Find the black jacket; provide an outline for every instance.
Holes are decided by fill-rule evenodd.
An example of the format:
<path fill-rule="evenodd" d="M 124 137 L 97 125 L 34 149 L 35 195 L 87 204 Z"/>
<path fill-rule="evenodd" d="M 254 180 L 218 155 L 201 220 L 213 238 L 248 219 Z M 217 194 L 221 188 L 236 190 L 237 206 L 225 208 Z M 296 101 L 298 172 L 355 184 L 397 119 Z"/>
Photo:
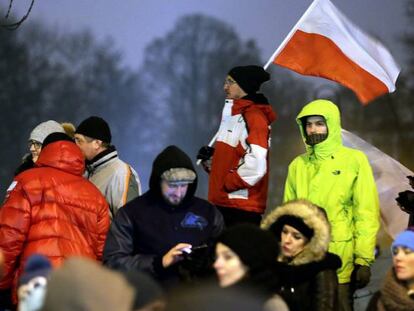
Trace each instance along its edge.
<path fill-rule="evenodd" d="M 320 261 L 314 261 L 306 264 L 298 265 L 291 265 L 284 263 L 278 263 L 277 268 L 280 285 L 279 293 L 289 306 L 290 311 L 296 311 L 303 310 L 312 311 L 325 310 L 337 310 L 337 299 L 336 301 L 338 283 L 337 278 L 336 271 L 341 265 L 340 258 L 336 255 L 327 252 L 326 257 Z"/>
<path fill-rule="evenodd" d="M 285 224 L 286 216 L 292 216 L 302 219 L 303 223 L 313 231 L 313 235 L 305 245 L 301 252 L 292 258 L 284 258 L 281 253 L 277 267 L 277 274 L 279 278 L 279 293 L 288 305 L 291 311 L 333 311 L 338 309 L 337 293 L 338 285 L 336 270 L 341 267 L 341 259 L 336 255 L 327 252 L 329 246 L 330 236 L 330 226 L 325 213 L 322 209 L 305 200 L 295 200 L 278 207 L 266 216 L 262 223 L 263 228 L 271 230 L 280 239 L 283 226 Z"/>
<path fill-rule="evenodd" d="M 150 182 L 150 190 L 130 202 L 119 210 L 111 225 L 107 238 L 104 250 L 104 264 L 115 269 L 139 269 L 149 273 L 167 287 L 178 282 L 179 263 L 165 270 L 161 264 L 162 256 L 178 243 L 189 243 L 196 246 L 206 243 L 212 245 L 212 240 L 220 234 L 224 226 L 222 216 L 216 208 L 207 201 L 194 196 L 197 184 L 197 180 L 189 186 L 186 196 L 181 204 L 177 206 L 170 205 L 162 197 L 160 187 L 160 177 L 163 172 L 171 168 L 184 167 L 195 171 L 190 159 L 184 152 L 174 146 L 169 146 L 154 161 Z"/>

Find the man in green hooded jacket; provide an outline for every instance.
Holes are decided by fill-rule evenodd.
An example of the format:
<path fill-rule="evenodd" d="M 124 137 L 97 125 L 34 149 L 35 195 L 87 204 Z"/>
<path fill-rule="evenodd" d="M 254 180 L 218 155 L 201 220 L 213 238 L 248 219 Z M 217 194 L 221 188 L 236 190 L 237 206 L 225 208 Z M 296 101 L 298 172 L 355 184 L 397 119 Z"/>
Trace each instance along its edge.
<path fill-rule="evenodd" d="M 371 167 L 364 153 L 360 151 L 343 146 L 341 135 L 340 113 L 338 107 L 328 100 L 315 100 L 306 105 L 301 111 L 296 118 L 301 134 L 306 146 L 306 153 L 298 156 L 290 164 L 285 185 L 284 202 L 296 199 L 307 199 L 325 209 L 331 225 L 331 239 L 329 251 L 338 255 L 342 261 L 342 267 L 337 271 L 339 284 L 338 295 L 341 310 L 352 310 L 353 302 L 352 298 L 354 290 L 366 286 L 370 278 L 370 265 L 373 263 L 377 232 L 379 228 L 379 203 L 377 191 Z"/>

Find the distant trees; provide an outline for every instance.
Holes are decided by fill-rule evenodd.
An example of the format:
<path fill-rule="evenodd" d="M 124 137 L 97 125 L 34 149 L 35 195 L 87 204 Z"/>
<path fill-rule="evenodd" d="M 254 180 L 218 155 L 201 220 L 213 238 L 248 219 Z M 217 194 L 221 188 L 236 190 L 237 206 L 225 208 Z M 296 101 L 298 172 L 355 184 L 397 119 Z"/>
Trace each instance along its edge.
<path fill-rule="evenodd" d="M 253 41 L 242 42 L 240 38 L 230 26 L 223 22 L 214 18 L 201 15 L 190 15 L 180 19 L 172 30 L 165 36 L 152 42 L 145 51 L 145 58 L 141 73 L 144 80 L 145 89 L 149 90 L 149 107 L 153 112 L 153 119 L 157 121 L 157 139 L 159 143 L 175 143 L 195 155 L 196 150 L 202 145 L 207 143 L 217 130 L 219 125 L 222 107 L 224 103 L 223 82 L 227 72 L 235 65 L 250 64 L 260 64 L 259 51 Z"/>
<path fill-rule="evenodd" d="M 90 115 L 99 115 L 107 119 L 113 132 L 115 143 L 123 134 L 125 124 L 137 119 L 135 105 L 140 97 L 137 74 L 129 71 L 122 66 L 120 56 L 110 41 L 98 42 L 87 32 L 60 34 L 37 23 L 30 23 L 31 27 L 14 31 L 0 30 L 0 76 L 0 101 L 2 109 L 2 121 L 0 125 L 2 136 L 2 144 L 7 147 L 1 149 L 2 163 L 0 171 L 0 179 L 2 190 L 6 188 L 12 177 L 12 173 L 19 163 L 19 158 L 27 151 L 26 142 L 31 129 L 40 122 L 50 119 L 77 123 Z"/>

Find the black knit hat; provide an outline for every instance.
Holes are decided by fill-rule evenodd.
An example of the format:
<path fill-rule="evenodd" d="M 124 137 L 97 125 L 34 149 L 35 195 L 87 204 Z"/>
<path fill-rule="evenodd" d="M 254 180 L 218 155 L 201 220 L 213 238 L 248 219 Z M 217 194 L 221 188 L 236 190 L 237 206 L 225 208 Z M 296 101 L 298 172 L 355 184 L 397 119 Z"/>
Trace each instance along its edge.
<path fill-rule="evenodd" d="M 270 74 L 263 69 L 262 67 L 254 65 L 249 65 L 247 66 L 240 66 L 232 68 L 229 72 L 228 75 L 232 77 L 243 90 L 248 94 L 252 94 L 256 93 L 259 89 L 262 83 L 270 79 Z"/>
<path fill-rule="evenodd" d="M 91 138 L 97 139 L 107 143 L 111 143 L 111 132 L 108 123 L 103 119 L 99 117 L 95 116 L 91 116 L 80 123 L 77 128 L 75 133 L 80 134 L 87 136 Z"/>
<path fill-rule="evenodd" d="M 67 141 L 74 142 L 72 138 L 67 135 L 68 134 L 57 132 L 56 132 L 49 134 L 44 140 L 42 146 L 42 148 L 44 148 L 49 144 L 59 141 Z"/>
<path fill-rule="evenodd" d="M 281 233 L 284 225 L 288 225 L 294 228 L 304 235 L 308 240 L 312 238 L 314 234 L 314 230 L 305 224 L 302 218 L 291 215 L 283 215 L 268 229 L 273 232 L 278 240 L 282 239 L 281 238 Z"/>
<path fill-rule="evenodd" d="M 225 245 L 238 255 L 243 264 L 247 266 L 250 271 L 256 271 L 270 266 L 275 263 L 278 255 L 278 244 L 275 236 L 270 232 L 266 230 L 263 230 L 256 226 L 251 224 L 240 224 L 225 230 L 219 237 L 217 241 Z"/>

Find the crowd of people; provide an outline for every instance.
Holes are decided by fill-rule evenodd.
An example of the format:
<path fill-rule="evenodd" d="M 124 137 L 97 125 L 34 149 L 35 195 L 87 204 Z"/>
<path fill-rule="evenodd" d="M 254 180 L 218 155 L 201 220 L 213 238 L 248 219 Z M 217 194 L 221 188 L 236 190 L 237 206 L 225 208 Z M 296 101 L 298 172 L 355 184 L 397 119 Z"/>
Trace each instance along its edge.
<path fill-rule="evenodd" d="M 168 146 L 154 159 L 147 192 L 141 194 L 141 182 L 137 173 L 131 166 L 120 159 L 112 140 L 110 125 L 100 117 L 91 116 L 76 126 L 51 120 L 41 123 L 33 129 L 28 140 L 29 151 L 17 169 L 0 210 L 0 310 L 40 311 L 67 310 L 126 310 L 265 310 L 269 311 L 322 310 L 353 310 L 353 294 L 357 289 L 365 287 L 370 281 L 370 268 L 375 259 L 376 236 L 380 226 L 378 195 L 371 167 L 364 152 L 342 146 L 340 112 L 335 103 L 321 98 L 303 106 L 296 119 L 306 150 L 289 164 L 282 204 L 265 214 L 268 188 L 271 124 L 277 117 L 265 96 L 257 91 L 271 77 L 262 67 L 251 65 L 231 68 L 224 82 L 226 97 L 219 129 L 214 142 L 201 148 L 197 156 L 209 177 L 209 191 L 207 200 L 196 196 L 198 176 L 190 156 L 175 145 Z M 409 227 L 395 238 L 391 246 L 393 262 L 380 290 L 372 297 L 367 310 L 414 310 L 414 227 Z M 397 203 L 406 208 L 409 192 L 399 194 Z"/>

